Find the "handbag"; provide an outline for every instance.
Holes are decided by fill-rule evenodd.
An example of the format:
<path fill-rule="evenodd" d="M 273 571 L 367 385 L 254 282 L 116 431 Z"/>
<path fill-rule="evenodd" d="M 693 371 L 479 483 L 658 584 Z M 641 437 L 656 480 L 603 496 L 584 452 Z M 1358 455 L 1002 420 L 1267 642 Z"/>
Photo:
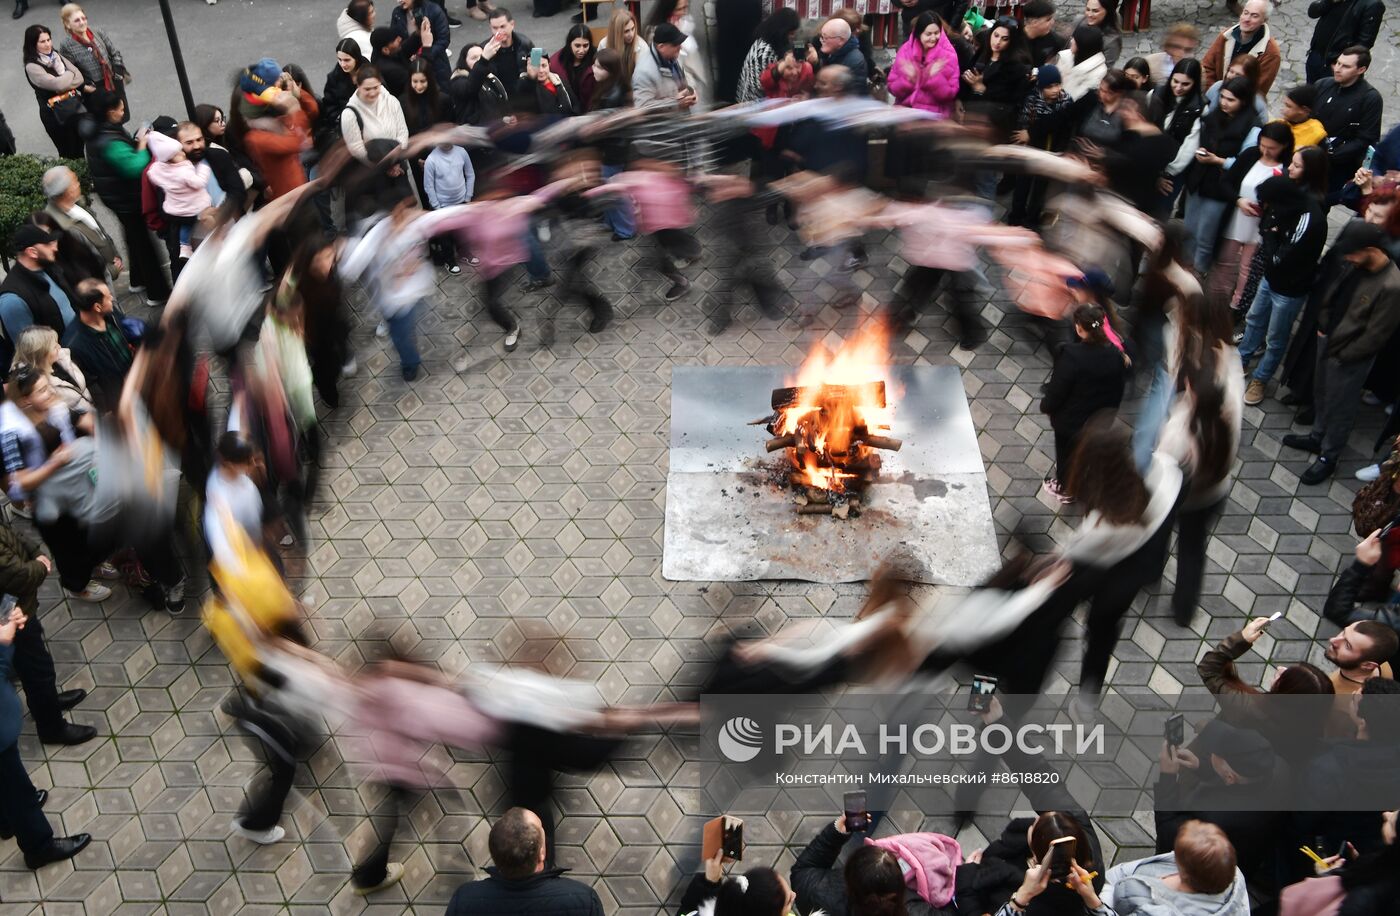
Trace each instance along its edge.
<path fill-rule="evenodd" d="M 55 96 L 49 99 L 47 104 L 57 123 L 61 126 L 67 126 L 77 120 L 86 110 L 78 91 L 75 89 L 61 95 Z"/>

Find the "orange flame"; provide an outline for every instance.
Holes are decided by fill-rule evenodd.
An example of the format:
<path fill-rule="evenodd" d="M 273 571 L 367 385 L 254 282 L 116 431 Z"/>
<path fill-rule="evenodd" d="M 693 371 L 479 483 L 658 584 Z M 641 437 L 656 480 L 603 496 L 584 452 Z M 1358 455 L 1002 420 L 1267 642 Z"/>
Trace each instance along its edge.
<path fill-rule="evenodd" d="M 780 410 L 771 427 L 776 436 L 794 436 L 798 444 L 786 450 L 795 470 L 793 482 L 834 492 L 845 492 L 846 482 L 862 476 L 849 468 L 868 461 L 871 449 L 856 440 L 858 430 L 872 433 L 888 431 L 893 409 L 881 405 L 872 383 L 885 382 L 886 400 L 894 393 L 889 376 L 888 328 L 880 322 L 870 322 L 834 351 L 819 342 L 807 357 L 791 384 L 799 390 L 796 403 Z"/>

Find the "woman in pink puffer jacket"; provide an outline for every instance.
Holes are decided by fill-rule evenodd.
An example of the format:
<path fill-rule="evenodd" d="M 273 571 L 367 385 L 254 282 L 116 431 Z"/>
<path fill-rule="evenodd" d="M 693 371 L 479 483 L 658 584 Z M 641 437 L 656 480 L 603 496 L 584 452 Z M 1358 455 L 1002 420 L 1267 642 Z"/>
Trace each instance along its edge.
<path fill-rule="evenodd" d="M 928 111 L 945 118 L 952 115 L 959 88 L 959 69 L 956 50 L 944 32 L 943 20 L 935 13 L 925 12 L 916 19 L 909 39 L 900 48 L 888 75 L 888 88 L 897 105 Z"/>

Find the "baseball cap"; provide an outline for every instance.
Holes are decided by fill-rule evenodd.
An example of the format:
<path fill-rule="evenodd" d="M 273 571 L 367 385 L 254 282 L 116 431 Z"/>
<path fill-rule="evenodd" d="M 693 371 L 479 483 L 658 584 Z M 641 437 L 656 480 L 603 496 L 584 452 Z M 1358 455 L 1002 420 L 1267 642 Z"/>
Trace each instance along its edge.
<path fill-rule="evenodd" d="M 58 240 L 57 236 L 38 226 L 26 224 L 16 229 L 11 237 L 11 254 L 17 254 L 30 247 L 54 242 Z"/>

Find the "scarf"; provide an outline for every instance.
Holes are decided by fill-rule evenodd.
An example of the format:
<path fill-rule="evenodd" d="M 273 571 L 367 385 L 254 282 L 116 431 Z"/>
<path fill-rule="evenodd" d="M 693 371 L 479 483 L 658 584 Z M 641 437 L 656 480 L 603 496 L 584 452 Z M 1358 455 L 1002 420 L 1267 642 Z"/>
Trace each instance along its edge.
<path fill-rule="evenodd" d="M 46 56 L 35 51 L 35 58 L 38 63 L 47 70 L 56 76 L 61 75 L 66 72 L 63 56 L 55 49 Z"/>
<path fill-rule="evenodd" d="M 102 74 L 103 88 L 108 91 L 114 91 L 114 75 L 108 58 L 101 50 L 92 31 L 89 28 L 83 36 L 69 34 L 91 52 L 101 68 Z"/>
<path fill-rule="evenodd" d="M 668 60 L 659 54 L 654 45 L 649 48 L 658 67 L 664 72 L 670 73 L 681 89 L 688 88 L 678 56 L 674 61 Z"/>

